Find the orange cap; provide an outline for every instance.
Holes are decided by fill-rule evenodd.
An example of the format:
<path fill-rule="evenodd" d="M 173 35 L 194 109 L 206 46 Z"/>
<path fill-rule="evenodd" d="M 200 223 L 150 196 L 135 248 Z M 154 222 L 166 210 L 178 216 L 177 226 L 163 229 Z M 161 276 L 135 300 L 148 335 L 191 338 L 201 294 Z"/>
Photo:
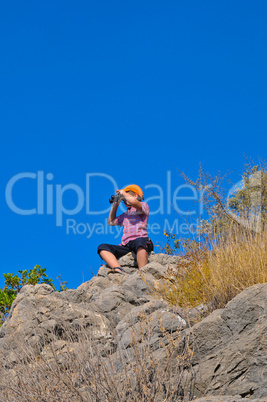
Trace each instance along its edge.
<path fill-rule="evenodd" d="M 143 200 L 143 193 L 142 189 L 137 185 L 133 184 L 131 185 L 130 185 L 124 188 L 123 190 L 127 192 L 128 191 L 132 191 L 139 195 Z"/>

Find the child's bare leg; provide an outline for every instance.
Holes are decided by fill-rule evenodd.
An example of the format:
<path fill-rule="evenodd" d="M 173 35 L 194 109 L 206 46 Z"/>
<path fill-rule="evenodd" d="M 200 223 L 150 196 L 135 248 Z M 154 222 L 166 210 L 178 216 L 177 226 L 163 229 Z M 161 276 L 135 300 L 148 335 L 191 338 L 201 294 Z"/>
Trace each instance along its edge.
<path fill-rule="evenodd" d="M 101 250 L 99 254 L 100 254 L 101 257 L 111 269 L 116 267 L 120 267 L 120 265 L 117 260 L 115 256 L 110 252 L 106 250 Z"/>
<path fill-rule="evenodd" d="M 137 250 L 137 261 L 138 267 L 139 269 L 145 266 L 148 262 L 148 254 L 146 250 L 142 247 L 139 247 Z"/>

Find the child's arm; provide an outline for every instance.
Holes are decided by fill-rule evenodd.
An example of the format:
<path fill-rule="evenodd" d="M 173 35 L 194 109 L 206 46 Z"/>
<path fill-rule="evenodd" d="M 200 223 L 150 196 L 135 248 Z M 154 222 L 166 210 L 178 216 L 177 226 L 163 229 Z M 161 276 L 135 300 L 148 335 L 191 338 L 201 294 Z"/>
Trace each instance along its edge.
<path fill-rule="evenodd" d="M 116 223 L 114 222 L 116 218 L 116 215 L 117 211 L 120 201 L 114 203 L 113 202 L 112 207 L 109 214 L 108 220 L 108 224 L 111 226 L 113 226 L 118 225 L 117 221 Z"/>
<path fill-rule="evenodd" d="M 121 190 L 116 192 L 119 193 L 126 199 L 126 201 L 130 204 L 135 208 L 140 211 L 142 210 L 142 205 L 140 201 L 136 198 L 130 194 L 124 191 L 125 190 Z"/>

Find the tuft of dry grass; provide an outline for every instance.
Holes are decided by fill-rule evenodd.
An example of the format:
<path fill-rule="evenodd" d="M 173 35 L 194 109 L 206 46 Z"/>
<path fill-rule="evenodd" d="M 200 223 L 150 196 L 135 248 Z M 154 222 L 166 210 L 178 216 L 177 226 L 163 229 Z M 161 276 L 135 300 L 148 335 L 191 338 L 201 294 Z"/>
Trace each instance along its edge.
<path fill-rule="evenodd" d="M 240 292 L 249 287 L 255 284 L 267 282 L 267 230 L 259 233 L 248 231 L 241 227 L 229 230 L 229 234 L 225 241 L 219 241 L 212 251 L 209 256 L 209 260 L 211 275 L 211 284 L 214 291 L 214 297 L 219 306 L 223 306 Z"/>
<path fill-rule="evenodd" d="M 209 306 L 210 311 L 223 307 L 240 292 L 249 287 L 255 284 L 267 282 L 267 231 L 258 233 L 250 231 L 240 226 L 233 226 L 228 228 L 227 234 L 222 237 L 215 240 L 211 237 L 208 241 L 196 244 L 185 251 L 181 259 L 178 259 L 178 266 L 177 271 L 168 273 L 165 281 L 158 292 L 162 297 L 171 303 L 183 307 L 195 307 L 203 303 Z"/>
<path fill-rule="evenodd" d="M 59 339 L 59 334 L 49 335 L 49 341 L 44 331 L 40 344 L 32 347 L 21 337 L 15 339 L 17 362 L 10 363 L 0 355 L 0 373 L 1 377 L 0 392 L 0 399 L 7 401 L 82 401 L 90 402 L 103 401 L 118 402 L 131 401 L 158 401 L 183 400 L 183 387 L 186 381 L 185 374 L 190 364 L 192 352 L 189 346 L 189 340 L 183 336 L 180 329 L 174 330 L 174 333 L 167 332 L 159 320 L 160 334 L 160 342 L 156 351 L 152 345 L 151 340 L 154 334 L 151 322 L 145 315 L 140 315 L 138 327 L 134 326 L 132 330 L 130 347 L 126 349 L 114 333 L 114 339 L 109 339 L 110 344 L 95 342 L 87 328 L 80 327 L 75 334 L 66 327 L 64 331 L 64 338 Z"/>

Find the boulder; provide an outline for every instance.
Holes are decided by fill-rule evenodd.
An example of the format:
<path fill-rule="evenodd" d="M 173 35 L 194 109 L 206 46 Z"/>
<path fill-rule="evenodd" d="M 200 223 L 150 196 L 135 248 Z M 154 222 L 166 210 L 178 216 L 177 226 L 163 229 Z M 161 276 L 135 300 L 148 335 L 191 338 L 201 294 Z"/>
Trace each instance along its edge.
<path fill-rule="evenodd" d="M 234 396 L 238 395 L 244 398 L 266 398 L 267 392 L 267 284 L 259 284 L 248 288 L 238 295 L 223 309 L 215 311 L 200 322 L 193 326 L 190 332 L 190 345 L 193 350 L 191 377 L 194 382 L 194 396 L 213 395 L 225 395 Z"/>

